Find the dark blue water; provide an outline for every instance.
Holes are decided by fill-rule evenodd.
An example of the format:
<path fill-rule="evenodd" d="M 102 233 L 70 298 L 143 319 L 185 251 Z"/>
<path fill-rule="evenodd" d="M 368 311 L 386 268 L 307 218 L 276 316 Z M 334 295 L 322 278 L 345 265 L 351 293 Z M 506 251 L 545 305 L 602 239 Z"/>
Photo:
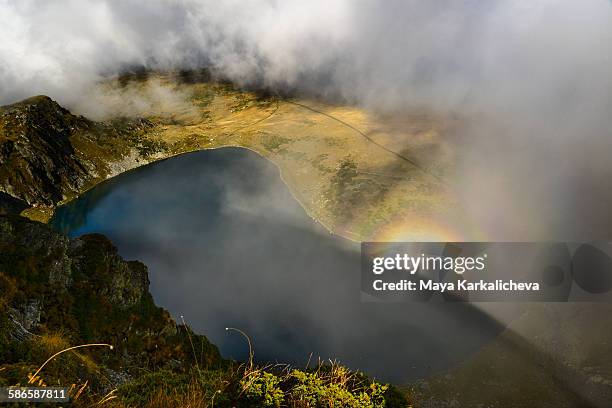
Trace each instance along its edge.
<path fill-rule="evenodd" d="M 167 308 L 176 318 L 183 315 L 188 323 L 219 346 L 224 356 L 244 360 L 249 354 L 244 338 L 223 328 L 230 326 L 242 329 L 252 337 L 256 360 L 305 364 L 312 353 L 312 360 L 332 358 L 386 380 L 400 382 L 426 376 L 462 361 L 504 329 L 470 305 L 455 304 L 383 303 L 362 302 L 360 291 L 360 260 L 358 244 L 331 235 L 310 218 L 291 195 L 274 165 L 250 151 L 234 147 L 188 154 L 153 164 L 121 175 L 100 185 L 57 211 L 51 224 L 72 236 L 95 232 L 109 236 L 125 259 L 138 259 L 148 265 L 152 292 L 157 304 Z"/>

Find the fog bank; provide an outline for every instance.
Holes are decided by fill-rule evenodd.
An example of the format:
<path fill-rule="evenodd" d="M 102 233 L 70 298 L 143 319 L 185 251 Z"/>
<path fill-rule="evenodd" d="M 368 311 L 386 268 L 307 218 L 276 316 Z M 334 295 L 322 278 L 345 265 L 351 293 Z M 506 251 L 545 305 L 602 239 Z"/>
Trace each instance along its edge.
<path fill-rule="evenodd" d="M 567 0 L 502 1 L 394 0 L 384 2 L 360 0 L 314 1 L 149 1 L 4 1 L 0 1 L 0 103 L 5 104 L 36 94 L 47 94 L 69 107 L 80 106 L 96 82 L 136 67 L 157 70 L 209 68 L 216 76 L 230 79 L 238 85 L 264 87 L 277 91 L 314 95 L 327 100 L 355 104 L 381 112 L 398 114 L 416 108 L 461 115 L 466 124 L 459 148 L 460 169 L 452 182 L 471 216 L 476 217 L 492 239 L 535 239 L 543 236 L 608 238 L 612 223 L 607 210 L 612 198 L 605 186 L 612 175 L 608 163 L 612 105 L 612 4 L 606 0 L 571 1 Z"/>

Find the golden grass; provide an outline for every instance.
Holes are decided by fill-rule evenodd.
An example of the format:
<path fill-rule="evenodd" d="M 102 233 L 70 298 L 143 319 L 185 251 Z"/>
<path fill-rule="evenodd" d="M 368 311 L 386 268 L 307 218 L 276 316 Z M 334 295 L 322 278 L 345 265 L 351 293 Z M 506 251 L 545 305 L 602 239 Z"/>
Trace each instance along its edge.
<path fill-rule="evenodd" d="M 331 360 L 324 364 L 320 361 L 313 369 L 302 371 L 286 365 L 275 365 L 257 366 L 253 360 L 254 354 L 250 339 L 246 333 L 237 328 L 227 328 L 228 332 L 233 330 L 246 338 L 249 348 L 249 361 L 239 364 L 231 364 L 220 370 L 206 370 L 196 364 L 192 366 L 188 374 L 173 374 L 168 371 L 169 377 L 155 375 L 163 382 L 148 382 L 148 377 L 140 381 L 136 387 L 115 389 L 100 395 L 91 388 L 89 379 L 66 384 L 72 405 L 76 407 L 143 408 L 206 408 L 231 404 L 239 400 L 241 406 L 260 406 L 305 408 L 316 407 L 339 407 L 342 401 L 350 401 L 350 407 L 382 407 L 379 403 L 368 403 L 371 394 L 385 390 L 386 386 L 367 379 L 362 374 L 350 370 Z M 101 343 L 84 344 L 66 347 L 67 342 L 60 332 L 42 335 L 36 341 L 43 349 L 54 351 L 34 372 L 28 374 L 28 384 L 37 386 L 62 385 L 56 380 L 48 382 L 43 378 L 44 368 L 62 354 L 69 353 L 87 363 L 89 374 L 99 375 L 96 363 L 92 358 L 75 352 L 82 349 L 104 347 L 112 348 L 111 344 Z M 198 361 L 196 350 L 192 345 L 194 361 Z M 144 395 L 141 386 L 148 389 Z M 132 403 L 134 395 L 138 402 Z"/>
<path fill-rule="evenodd" d="M 89 344 L 84 344 L 68 347 L 61 350 L 55 353 L 51 356 L 32 374 L 28 374 L 29 379 L 28 384 L 32 384 L 37 382 L 40 379 L 39 374 L 46 365 L 58 356 L 66 352 L 74 350 L 83 348 L 100 347 L 109 347 L 112 351 L 113 346 L 109 344 L 105 343 L 91 343 Z"/>
<path fill-rule="evenodd" d="M 462 229 L 457 223 L 457 204 L 452 192 L 444 184 L 445 177 L 452 172 L 454 164 L 454 149 L 448 137 L 457 124 L 448 118 L 415 112 L 398 118 L 378 116 L 359 107 L 330 105 L 311 100 L 289 99 L 236 90 L 227 84 L 208 82 L 183 83 L 174 74 L 150 74 L 147 81 L 111 81 L 100 85 L 105 102 L 116 104 L 114 113 L 146 117 L 155 125 L 141 137 L 140 141 L 165 147 L 153 155 L 141 155 L 136 147 L 116 139 L 114 148 L 109 150 L 96 143 L 75 145 L 77 153 L 97 165 L 100 176 L 83 188 L 89 188 L 106 178 L 150 162 L 188 152 L 230 146 L 245 147 L 276 163 L 290 190 L 309 215 L 331 231 L 353 240 L 373 240 L 390 225 L 424 223 L 440 225 L 442 230 Z M 356 192 L 350 200 L 334 200 L 333 179 L 349 152 L 359 171 L 349 190 Z M 24 215 L 37 220 L 46 221 L 54 209 L 34 208 L 25 211 Z M 139 110 L 132 110 L 135 100 Z"/>
<path fill-rule="evenodd" d="M 186 392 L 172 392 L 168 393 L 167 390 L 159 390 L 157 394 L 145 405 L 141 408 L 203 408 L 214 407 L 214 400 L 215 394 L 211 397 L 195 382 L 191 384 Z M 113 408 L 133 408 L 132 406 L 126 405 L 117 399 L 107 400 L 102 399 L 98 404 L 102 406 Z"/>
<path fill-rule="evenodd" d="M 35 338 L 36 346 L 41 348 L 45 352 L 49 354 L 53 354 L 59 351 L 70 347 L 70 345 L 61 332 L 52 332 L 43 334 Z"/>

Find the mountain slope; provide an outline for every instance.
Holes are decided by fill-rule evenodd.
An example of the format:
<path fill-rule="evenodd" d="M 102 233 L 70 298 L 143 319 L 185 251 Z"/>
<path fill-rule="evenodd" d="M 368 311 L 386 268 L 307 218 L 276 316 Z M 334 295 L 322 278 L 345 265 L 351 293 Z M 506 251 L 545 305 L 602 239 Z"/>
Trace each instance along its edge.
<path fill-rule="evenodd" d="M 183 363 L 185 370 L 191 366 L 193 357 L 190 341 L 195 341 L 201 354 L 201 365 L 210 366 L 221 363 L 219 351 L 202 336 L 195 335 L 187 327 L 176 324 L 167 311 L 156 306 L 148 290 L 149 283 L 146 265 L 136 261 L 125 261 L 117 254 L 117 250 L 108 239 L 98 234 L 87 235 L 71 240 L 45 225 L 14 214 L 0 216 L 0 339 L 0 356 L 4 369 L 0 376 L 14 383 L 25 380 L 25 371 L 33 369 L 22 361 L 37 361 L 50 352 L 44 348 L 49 339 L 60 337 L 62 343 L 73 345 L 87 343 L 107 343 L 115 345 L 113 351 L 99 354 L 95 360 L 109 369 L 118 370 L 129 376 L 132 369 L 172 367 L 177 370 Z M 61 364 L 49 367 L 47 373 L 60 378 L 75 373 L 61 372 Z M 91 378 L 91 373 L 80 373 L 91 381 L 100 382 L 100 377 Z"/>
<path fill-rule="evenodd" d="M 72 115 L 46 96 L 37 96 L 16 104 L 0 108 L 0 182 L 0 189 L 31 204 L 38 203 L 50 205 L 61 201 L 69 191 L 75 191 L 81 188 L 88 172 L 84 165 L 78 160 L 70 140 L 71 134 L 91 128 L 92 123 L 84 118 Z"/>
<path fill-rule="evenodd" d="M 72 114 L 47 96 L 37 96 L 0 108 L 0 190 L 24 201 L 31 206 L 50 209 L 62 201 L 71 198 L 101 181 L 134 166 L 139 161 L 144 161 L 163 148 L 161 143 L 154 143 L 143 137 L 144 133 L 150 132 L 154 125 L 143 119 L 132 120 L 121 118 L 106 122 L 97 122 Z"/>

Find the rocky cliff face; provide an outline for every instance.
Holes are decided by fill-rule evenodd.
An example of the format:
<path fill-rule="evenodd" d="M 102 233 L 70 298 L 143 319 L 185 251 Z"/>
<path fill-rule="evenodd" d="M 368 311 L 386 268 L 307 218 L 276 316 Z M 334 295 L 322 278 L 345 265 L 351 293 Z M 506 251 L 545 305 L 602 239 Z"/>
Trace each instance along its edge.
<path fill-rule="evenodd" d="M 0 189 L 31 204 L 38 203 L 50 205 L 62 200 L 68 191 L 79 191 L 88 175 L 88 171 L 78 158 L 70 141 L 70 135 L 90 129 L 93 123 L 84 118 L 72 115 L 46 96 L 36 96 L 16 104 L 0 108 L 0 181 Z"/>
<path fill-rule="evenodd" d="M 88 360 L 85 350 L 85 361 L 90 361 L 96 371 L 113 369 L 104 376 L 91 376 L 91 381 L 98 382 L 104 377 L 127 378 L 131 370 L 170 367 L 175 370 L 187 369 L 194 361 L 192 342 L 197 342 L 200 365 L 212 365 L 221 361 L 218 349 L 203 337 L 193 334 L 188 327 L 177 325 L 168 312 L 156 306 L 148 290 L 149 282 L 146 266 L 139 262 L 122 260 L 111 242 L 102 235 L 94 234 L 70 239 L 42 223 L 33 221 L 18 215 L 33 208 L 50 208 L 125 168 L 120 164 L 128 158 L 136 158 L 135 162 L 126 163 L 128 168 L 143 162 L 164 147 L 145 136 L 151 134 L 153 125 L 145 120 L 118 119 L 108 122 L 94 122 L 71 113 L 46 96 L 37 96 L 9 106 L 0 107 L 0 384 L 22 382 L 32 364 L 69 345 L 88 343 L 110 343 L 115 350 Z M 55 378 L 69 377 L 88 378 L 92 366 L 84 371 L 75 366 L 68 366 L 55 366 Z"/>
<path fill-rule="evenodd" d="M 0 328 L 0 361 L 8 367 L 23 360 L 25 350 L 34 350 L 38 341 L 46 336 L 60 332 L 64 341 L 70 345 L 95 342 L 111 343 L 116 349 L 111 353 L 106 353 L 101 361 L 106 367 L 130 372 L 128 367 L 165 367 L 180 368 L 183 363 L 187 368 L 193 359 L 190 341 L 196 341 L 202 364 L 210 365 L 221 362 L 218 350 L 203 337 L 195 335 L 186 327 L 177 325 L 167 312 L 155 305 L 148 290 L 149 282 L 146 266 L 139 262 L 123 260 L 109 240 L 98 234 L 87 235 L 74 239 L 70 239 L 56 232 L 46 225 L 14 214 L 0 216 Z"/>
<path fill-rule="evenodd" d="M 28 205 L 51 207 L 115 173 L 113 167 L 121 166 L 126 157 L 134 157 L 136 161 L 146 159 L 164 147 L 142 136 L 154 126 L 146 120 L 117 119 L 110 122 L 95 122 L 71 113 L 46 96 L 36 96 L 8 106 L 0 107 L 0 191 L 25 201 Z"/>

